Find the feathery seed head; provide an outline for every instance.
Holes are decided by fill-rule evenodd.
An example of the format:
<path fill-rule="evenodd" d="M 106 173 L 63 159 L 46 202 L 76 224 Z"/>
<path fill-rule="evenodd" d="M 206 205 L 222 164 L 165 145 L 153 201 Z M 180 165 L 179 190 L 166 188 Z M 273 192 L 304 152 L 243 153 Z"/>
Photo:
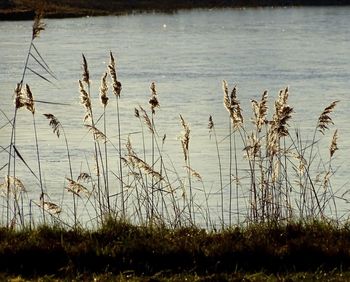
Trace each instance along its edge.
<path fill-rule="evenodd" d="M 26 100 L 25 104 L 27 109 L 34 115 L 35 111 L 34 101 L 32 93 L 28 84 L 26 84 Z"/>
<path fill-rule="evenodd" d="M 85 125 L 86 128 L 93 133 L 96 140 L 101 140 L 105 143 L 107 142 L 107 138 L 106 135 L 94 126 L 89 125 Z"/>
<path fill-rule="evenodd" d="M 41 203 L 35 203 L 39 206 L 45 210 L 49 213 L 53 215 L 56 214 L 60 214 L 62 210 L 58 205 L 52 202 L 44 201 L 44 197 L 45 193 L 41 193 L 40 198 L 39 196 L 40 202 Z"/>
<path fill-rule="evenodd" d="M 157 98 L 157 94 L 155 82 L 152 82 L 150 86 L 151 93 L 151 97 L 149 101 L 149 103 L 151 106 L 152 115 L 153 114 L 155 114 L 155 108 L 160 106 L 159 103 L 158 99 Z"/>
<path fill-rule="evenodd" d="M 24 106 L 25 106 L 25 101 L 24 92 L 23 94 L 21 84 L 18 83 L 15 89 L 15 94 L 14 92 L 15 99 L 14 97 L 14 102 L 16 109 L 18 109 Z"/>
<path fill-rule="evenodd" d="M 224 105 L 228 112 L 231 114 L 231 104 L 230 99 L 228 93 L 228 86 L 226 81 L 224 79 L 223 81 L 222 86 L 224 94 Z"/>
<path fill-rule="evenodd" d="M 87 173 L 83 172 L 81 173 L 80 173 L 77 179 L 78 182 L 82 181 L 86 182 L 90 182 L 92 179 L 91 175 Z"/>
<path fill-rule="evenodd" d="M 52 128 L 53 129 L 53 133 L 55 133 L 59 139 L 60 135 L 60 127 L 61 125 L 58 119 L 52 114 L 42 114 L 49 120 L 49 124 Z"/>
<path fill-rule="evenodd" d="M 337 101 L 334 101 L 328 106 L 324 109 L 319 118 L 318 121 L 317 127 L 319 131 L 323 134 L 324 134 L 326 129 L 328 129 L 330 124 L 334 124 L 330 115 L 333 111 L 336 105 L 339 101 L 340 100 L 335 100 Z"/>
<path fill-rule="evenodd" d="M 150 86 L 150 89 L 152 93 L 152 95 L 156 96 L 157 94 L 155 82 L 152 82 Z"/>
<path fill-rule="evenodd" d="M 336 150 L 338 150 L 337 141 L 338 137 L 337 132 L 338 130 L 336 129 L 333 135 L 332 140 L 330 147 L 330 157 L 334 157 L 333 156 Z"/>
<path fill-rule="evenodd" d="M 259 157 L 259 154 L 261 146 L 261 140 L 257 138 L 257 136 L 252 132 L 253 133 L 249 136 L 248 137 L 248 145 L 242 150 L 246 151 L 246 152 L 248 159 L 253 160 L 257 157 Z"/>
<path fill-rule="evenodd" d="M 32 31 L 32 40 L 33 40 L 38 37 L 39 37 L 41 31 L 45 30 L 45 26 L 47 26 L 43 23 L 42 18 L 43 14 L 41 10 L 40 12 L 37 12 L 34 21 Z"/>
<path fill-rule="evenodd" d="M 223 81 L 224 101 L 224 105 L 227 110 L 229 113 L 232 123 L 234 129 L 236 129 L 242 126 L 243 122 L 242 109 L 241 109 L 239 100 L 237 98 L 237 88 L 238 87 L 234 86 L 229 97 L 228 92 L 228 87 L 227 83 L 224 79 Z"/>
<path fill-rule="evenodd" d="M 128 155 L 129 161 L 138 167 L 138 168 L 144 170 L 147 174 L 151 175 L 159 180 L 159 181 L 164 180 L 164 179 L 160 173 L 154 170 L 151 166 L 141 159 L 135 155 L 131 154 L 133 155 Z"/>
<path fill-rule="evenodd" d="M 231 106 L 235 106 L 236 103 L 238 103 L 237 96 L 237 86 L 235 85 L 232 90 L 231 93 L 230 98 L 231 102 Z"/>
<path fill-rule="evenodd" d="M 86 58 L 84 54 L 82 54 L 83 62 L 82 66 L 83 68 L 82 80 L 89 86 L 90 84 L 90 77 L 89 73 L 88 66 Z"/>
<path fill-rule="evenodd" d="M 181 124 L 184 130 L 183 134 L 181 138 L 181 142 L 184 156 L 185 161 L 187 161 L 189 152 L 189 148 L 190 134 L 190 128 L 188 124 L 186 122 L 182 116 L 181 114 L 180 116 Z"/>
<path fill-rule="evenodd" d="M 127 150 L 129 155 L 134 154 L 134 153 L 131 142 L 130 136 L 129 135 L 127 139 L 126 148 Z"/>
<path fill-rule="evenodd" d="M 292 108 L 287 104 L 288 96 L 289 96 L 288 87 L 280 91 L 278 98 L 275 102 L 275 112 L 273 116 L 273 120 L 269 123 L 271 123 L 271 130 L 274 130 L 277 135 L 277 138 L 284 137 L 282 136 L 286 136 L 289 134 L 288 129 L 288 121 L 292 118 L 291 114 L 293 113 L 293 108 Z"/>
<path fill-rule="evenodd" d="M 100 99 L 103 106 L 106 107 L 108 103 L 109 97 L 108 99 L 107 94 L 108 88 L 106 80 L 107 78 L 107 72 L 105 72 L 101 79 L 100 92 Z"/>
<path fill-rule="evenodd" d="M 4 179 L 4 182 L 0 184 L 0 194 L 4 196 L 8 195 L 8 193 L 11 193 L 16 197 L 16 199 L 19 194 L 19 193 L 26 192 L 26 190 L 21 180 L 16 177 L 14 177 L 6 175 Z"/>
<path fill-rule="evenodd" d="M 134 110 L 134 114 L 136 118 L 140 118 L 140 114 L 138 109 L 136 107 Z"/>
<path fill-rule="evenodd" d="M 141 113 L 142 111 L 142 116 L 144 120 L 144 122 L 147 126 L 151 133 L 154 134 L 154 131 L 152 123 L 146 111 L 140 106 L 139 106 Z"/>
<path fill-rule="evenodd" d="M 83 84 L 81 80 L 79 80 L 79 85 L 81 104 L 85 107 L 86 111 L 86 113 L 84 117 L 84 121 L 85 121 L 90 117 L 91 117 L 92 108 L 91 107 L 91 100 L 89 95 L 85 90 Z"/>
<path fill-rule="evenodd" d="M 209 117 L 208 128 L 210 132 L 213 128 L 214 126 L 213 120 L 211 114 Z"/>
<path fill-rule="evenodd" d="M 116 97 L 120 97 L 122 86 L 120 82 L 118 81 L 117 76 L 116 66 L 114 57 L 111 51 L 110 52 L 110 61 L 108 67 L 110 76 L 112 80 L 113 86 L 113 93 L 114 93 Z"/>
<path fill-rule="evenodd" d="M 68 192 L 70 192 L 80 197 L 81 192 L 82 193 L 88 196 L 90 195 L 90 193 L 87 188 L 82 185 L 79 183 L 69 178 L 66 178 L 66 179 L 68 182 L 68 184 L 66 188 Z"/>
<path fill-rule="evenodd" d="M 187 168 L 188 173 L 189 173 L 198 181 L 202 182 L 202 177 L 199 173 L 189 166 L 185 166 L 186 170 Z"/>
<path fill-rule="evenodd" d="M 262 126 L 267 123 L 267 118 L 266 118 L 268 110 L 267 101 L 268 94 L 267 91 L 264 91 L 264 92 L 260 101 L 260 102 L 254 101 L 256 100 L 251 100 L 252 104 L 253 114 L 254 114 L 253 123 L 256 125 L 258 132 L 261 132 Z"/>

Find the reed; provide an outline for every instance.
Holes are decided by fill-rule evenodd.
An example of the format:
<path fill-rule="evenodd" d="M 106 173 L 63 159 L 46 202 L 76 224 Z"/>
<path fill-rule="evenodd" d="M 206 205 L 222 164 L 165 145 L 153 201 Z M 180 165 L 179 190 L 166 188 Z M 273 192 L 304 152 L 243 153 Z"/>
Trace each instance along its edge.
<path fill-rule="evenodd" d="M 121 93 L 122 88 L 122 84 L 118 80 L 115 60 L 113 55 L 111 51 L 110 53 L 110 61 L 108 67 L 109 73 L 112 80 L 112 91 L 116 98 L 116 105 L 118 133 L 118 139 L 119 161 L 119 168 L 120 178 L 119 176 L 120 184 L 121 206 L 122 212 L 122 216 L 125 217 L 126 215 L 125 199 L 124 194 L 123 171 L 122 166 L 122 158 L 121 131 L 120 114 L 119 107 L 119 101 Z"/>
<path fill-rule="evenodd" d="M 14 97 L 14 114 L 12 120 L 10 121 L 11 125 L 11 135 L 9 145 L 7 168 L 7 177 L 12 177 L 16 180 L 16 158 L 23 162 L 29 170 L 39 182 L 41 191 L 41 195 L 44 195 L 44 190 L 41 172 L 41 167 L 40 154 L 35 117 L 35 110 L 33 94 L 28 84 L 25 84 L 26 74 L 29 71 L 47 82 L 52 82 L 48 78 L 29 67 L 29 63 L 32 62 L 36 63 L 43 71 L 51 77 L 56 78 L 36 47 L 34 43 L 36 39 L 40 36 L 41 31 L 45 30 L 45 25 L 42 19 L 42 12 L 38 11 L 36 14 L 32 28 L 31 38 L 23 69 L 22 76 L 15 89 Z M 30 168 L 16 147 L 16 124 L 18 116 L 18 110 L 23 107 L 26 107 L 32 114 L 37 156 L 38 171 L 39 177 L 35 174 L 32 168 Z M 23 212 L 21 216 L 20 210 L 23 211 L 23 207 L 19 210 L 14 209 L 12 215 L 10 211 L 10 187 L 8 182 L 6 202 L 7 208 L 6 225 L 10 227 L 10 221 L 15 224 L 18 212 L 23 227 Z M 44 209 L 42 214 L 45 222 Z"/>
<path fill-rule="evenodd" d="M 93 165 L 90 160 L 71 160 L 72 150 L 63 126 L 53 113 L 44 114 L 56 137 L 64 136 L 69 168 L 69 173 L 65 179 L 65 193 L 72 193 L 72 202 L 58 205 L 51 200 L 43 182 L 42 153 L 39 146 L 40 136 L 36 121 L 36 101 L 29 85 L 24 82 L 26 72 L 31 71 L 46 82 L 55 77 L 33 43 L 45 26 L 39 17 L 34 22 L 31 43 L 26 60 L 22 79 L 16 86 L 14 96 L 14 117 L 10 120 L 11 134 L 8 149 L 4 151 L 8 154 L 7 173 L 1 186 L 4 202 L 3 212 L 7 228 L 15 226 L 18 218 L 22 227 L 37 221 L 31 207 L 33 203 L 39 207 L 45 225 L 49 217 L 55 223 L 69 225 L 70 209 L 74 220 L 73 227 L 78 229 L 83 212 L 88 213 L 87 225 L 100 226 L 110 217 L 156 228 L 158 226 L 185 227 L 203 224 L 198 218 L 202 215 L 208 229 L 214 228 L 219 221 L 221 229 L 242 225 L 288 223 L 296 219 L 303 221 L 311 219 L 326 220 L 328 216 L 338 216 L 336 198 L 345 198 L 333 189 L 331 179 L 335 173 L 334 158 L 338 149 L 338 129 L 332 134 L 326 158 L 322 158 L 316 149 L 321 139 L 334 124 L 331 115 L 339 101 L 334 101 L 322 111 L 315 124 L 312 141 L 304 141 L 301 130 L 291 130 L 295 110 L 289 103 L 289 87 L 282 89 L 272 103 L 268 98 L 268 94 L 265 90 L 259 99 L 251 101 L 251 118 L 245 116 L 238 97 L 238 89 L 235 84 L 230 92 L 227 81 L 223 81 L 223 103 L 228 113 L 229 126 L 222 135 L 218 137 L 218 124 L 214 124 L 214 117 L 210 114 L 208 128 L 214 138 L 218 170 L 218 186 L 211 189 L 219 192 L 219 216 L 214 215 L 212 198 L 216 194 L 207 191 L 201 174 L 192 167 L 191 140 L 193 133 L 187 120 L 181 114 L 179 127 L 182 131 L 180 139 L 183 157 L 181 170 L 166 153 L 166 134 L 159 134 L 156 117 L 160 108 L 158 88 L 155 82 L 151 82 L 149 89 L 148 107 L 139 105 L 133 110 L 140 126 L 139 143 L 133 143 L 131 132 L 126 132 L 123 139 L 123 114 L 120 110 L 122 86 L 117 74 L 116 59 L 110 50 L 107 70 L 103 72 L 97 92 L 91 81 L 87 57 L 82 54 L 82 75 L 78 83 L 81 103 L 84 110 L 82 125 L 91 136 L 93 145 L 86 155 L 93 154 Z M 30 167 L 16 146 L 16 124 L 20 117 L 18 111 L 24 107 L 31 113 L 33 122 L 37 170 Z M 26 191 L 16 170 L 16 161 L 21 161 L 33 176 L 40 189 L 39 201 L 25 199 Z M 116 110 L 114 115 L 117 125 L 116 136 L 111 135 L 107 107 L 110 103 L 109 91 L 116 97 Z M 73 168 L 76 161 L 86 164 L 87 172 L 81 170 L 78 177 L 74 178 Z M 98 117 L 93 95 L 96 91 L 103 110 L 102 116 Z M 44 75 L 28 68 L 28 60 L 34 60 L 43 71 Z M 228 146 L 221 145 L 228 139 Z M 29 206 L 29 215 L 24 206 Z"/>

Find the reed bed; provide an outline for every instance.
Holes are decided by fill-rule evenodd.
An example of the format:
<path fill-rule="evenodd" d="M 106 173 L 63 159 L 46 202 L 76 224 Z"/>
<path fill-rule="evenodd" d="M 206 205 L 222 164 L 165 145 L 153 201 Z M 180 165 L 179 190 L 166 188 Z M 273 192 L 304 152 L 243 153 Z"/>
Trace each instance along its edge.
<path fill-rule="evenodd" d="M 8 228 L 27 228 L 51 222 L 72 228 L 84 226 L 101 227 L 107 219 L 112 217 L 138 225 L 154 227 L 161 226 L 176 228 L 200 225 L 211 229 L 254 224 L 286 224 L 296 221 L 339 219 L 337 212 L 337 198 L 343 198 L 333 191 L 331 179 L 335 172 L 332 163 L 338 149 L 337 142 L 340 135 L 333 125 L 332 114 L 339 101 L 331 101 L 316 119 L 312 140 L 304 140 L 301 130 L 291 128 L 294 110 L 288 103 L 289 91 L 288 87 L 281 90 L 273 100 L 269 99 L 268 91 L 264 91 L 260 99 L 251 101 L 252 113 L 244 116 L 236 84 L 230 91 L 228 82 L 223 81 L 223 111 L 227 110 L 227 132 L 219 137 L 216 129 L 222 126 L 215 123 L 215 116 L 208 112 L 208 130 L 216 149 L 217 172 L 220 186 L 213 189 L 220 195 L 218 214 L 214 214 L 209 200 L 213 195 L 205 186 L 202 175 L 192 166 L 190 122 L 179 112 L 178 128 L 183 157 L 183 167 L 177 168 L 166 153 L 166 135 L 159 132 L 157 126 L 162 121 L 157 119 L 161 98 L 155 82 L 150 83 L 150 96 L 147 106 L 135 105 L 135 122 L 139 122 L 141 136 L 140 147 L 136 147 L 123 124 L 120 102 L 129 98 L 122 91 L 122 84 L 119 80 L 116 58 L 110 51 L 108 67 L 102 75 L 99 89 L 93 89 L 90 79 L 88 56 L 82 55 L 82 74 L 76 88 L 85 114 L 81 118 L 91 141 L 91 150 L 86 153 L 86 160 L 74 160 L 64 126 L 52 112 L 43 114 L 56 137 L 63 137 L 69 166 L 62 193 L 72 198 L 67 203 L 50 201 L 50 188 L 42 181 L 43 166 L 39 132 L 48 128 L 36 128 L 35 100 L 26 75 L 29 70 L 39 78 L 49 83 L 56 78 L 35 45 L 36 39 L 46 27 L 39 13 L 34 21 L 32 36 L 21 79 L 15 88 L 13 117 L 8 120 L 11 131 L 8 147 L 2 150 L 1 155 L 6 156 L 7 162 L 0 168 L 5 175 L 1 184 L 2 200 L 1 223 Z M 36 151 L 37 166 L 32 168 L 18 150 L 16 124 L 21 120 L 23 107 L 31 112 L 35 142 L 32 149 Z M 36 199 L 29 197 L 17 168 L 19 162 L 26 167 L 39 187 Z M 322 139 L 329 133 L 331 137 L 327 156 L 321 156 L 317 147 Z M 41 69 L 40 73 L 29 68 L 29 61 L 36 62 Z M 73 161 L 85 164 L 78 172 L 73 170 Z M 115 107 L 113 117 L 107 116 L 108 107 Z M 118 128 L 112 128 L 108 122 L 112 117 L 116 122 Z M 95 104 L 94 93 L 99 93 L 100 105 Z M 115 95 L 114 102 L 108 95 Z M 228 158 L 228 165 L 222 158 Z"/>

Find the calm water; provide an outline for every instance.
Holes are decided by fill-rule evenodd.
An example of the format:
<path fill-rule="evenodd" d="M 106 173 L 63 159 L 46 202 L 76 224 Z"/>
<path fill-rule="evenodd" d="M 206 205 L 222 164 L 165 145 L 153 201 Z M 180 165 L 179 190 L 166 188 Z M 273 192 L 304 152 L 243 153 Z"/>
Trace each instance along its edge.
<path fill-rule="evenodd" d="M 205 189 L 211 194 L 210 205 L 219 216 L 218 177 L 218 165 L 214 140 L 209 138 L 207 126 L 208 116 L 212 114 L 220 141 L 227 135 L 228 119 L 226 111 L 223 107 L 221 81 L 225 78 L 231 85 L 238 84 L 238 95 L 243 107 L 246 121 L 251 118 L 250 99 L 259 99 L 262 92 L 268 90 L 272 109 L 272 101 L 282 87 L 290 86 L 290 104 L 295 110 L 292 126 L 301 129 L 305 140 L 312 139 L 312 131 L 319 115 L 325 107 L 334 100 L 340 100 L 334 115 L 335 128 L 326 136 L 321 151 L 329 145 L 332 131 L 337 127 L 339 132 L 338 150 L 332 164 L 337 171 L 332 181 L 334 190 L 341 189 L 340 195 L 349 188 L 350 152 L 349 108 L 350 104 L 350 8 L 308 8 L 180 11 L 173 15 L 153 14 L 55 20 L 46 20 L 47 27 L 36 42 L 37 47 L 58 78 L 53 87 L 29 73 L 26 78 L 37 100 L 67 103 L 62 105 L 37 104 L 37 123 L 45 186 L 52 201 L 68 203 L 70 199 L 64 190 L 65 176 L 69 176 L 63 140 L 56 140 L 44 117 L 38 114 L 49 113 L 56 115 L 64 126 L 71 146 L 75 176 L 88 169 L 87 162 L 93 167 L 91 138 L 83 127 L 84 110 L 79 103 L 78 80 L 81 74 L 81 53 L 86 55 L 89 65 L 96 113 L 103 113 L 98 101 L 99 80 L 108 63 L 108 54 L 111 49 L 117 58 L 119 79 L 123 85 L 122 97 L 120 101 L 123 143 L 129 133 L 136 150 L 142 152 L 139 122 L 132 113 L 135 106 L 142 105 L 148 108 L 149 86 L 152 81 L 156 82 L 161 108 L 157 110 L 155 122 L 160 136 L 167 135 L 163 154 L 169 154 L 179 174 L 185 175 L 180 141 L 181 129 L 179 114 L 191 125 L 191 166 L 202 175 Z M 1 109 L 11 118 L 13 114 L 12 99 L 13 88 L 20 79 L 31 34 L 31 22 L 0 22 L 0 87 Z M 17 146 L 31 167 L 36 169 L 35 152 L 31 116 L 27 111 L 21 110 L 18 119 Z M 18 163 L 17 173 L 29 191 L 28 198 L 38 200 L 40 189 L 22 164 Z M 10 134 L 4 115 L 0 113 L 0 146 L 5 147 L 9 144 Z M 111 139 L 116 138 L 115 105 L 111 102 L 107 109 L 107 117 L 110 122 L 109 135 Z M 222 140 L 221 147 L 224 164 L 227 168 L 226 140 Z M 7 154 L 0 152 L 0 168 L 7 162 Z M 339 201 L 339 208 L 344 212 L 350 208 L 344 201 Z M 117 163 L 110 162 L 111 170 L 117 171 Z M 196 183 L 194 188 L 203 189 L 201 184 Z M 2 169 L 1 174 L 6 175 L 8 170 Z M 243 192 L 241 201 L 244 206 L 245 201 Z M 39 69 L 32 61 L 31 67 Z M 228 177 L 224 171 L 225 183 Z M 205 199 L 198 199 L 201 205 Z"/>

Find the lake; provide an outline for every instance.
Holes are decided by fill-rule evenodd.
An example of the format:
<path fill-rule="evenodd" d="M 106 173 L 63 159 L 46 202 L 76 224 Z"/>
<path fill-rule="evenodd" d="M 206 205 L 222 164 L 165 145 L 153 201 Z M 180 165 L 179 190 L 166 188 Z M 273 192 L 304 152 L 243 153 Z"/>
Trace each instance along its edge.
<path fill-rule="evenodd" d="M 72 215 L 71 195 L 64 189 L 69 172 L 65 143 L 53 134 L 43 113 L 53 113 L 64 126 L 72 156 L 74 179 L 82 172 L 93 171 L 93 144 L 91 135 L 83 125 L 84 109 L 80 104 L 78 81 L 81 77 L 81 53 L 86 56 L 90 71 L 92 100 L 96 118 L 104 112 L 98 98 L 101 75 L 107 70 L 110 50 L 116 56 L 118 77 L 123 87 L 119 104 L 123 148 L 129 135 L 136 152 L 143 156 L 141 127 L 139 122 L 134 116 L 134 108 L 141 104 L 149 112 L 150 84 L 153 80 L 156 84 L 160 106 L 154 117 L 160 144 L 164 133 L 166 137 L 162 153 L 170 173 L 174 173 L 173 165 L 179 178 L 186 184 L 187 177 L 181 144 L 182 129 L 179 114 L 190 124 L 190 167 L 202 175 L 203 183 L 193 180 L 193 189 L 198 205 L 198 222 L 205 222 L 202 210 L 208 205 L 213 222 L 222 222 L 221 198 L 218 160 L 214 136 L 209 137 L 208 118 L 212 114 L 217 133 L 223 170 L 225 210 L 224 215 L 227 224 L 228 183 L 230 178 L 228 167 L 228 150 L 229 116 L 223 105 L 222 80 L 227 80 L 230 89 L 236 84 L 246 124 L 250 124 L 252 99 L 258 100 L 266 89 L 269 94 L 270 117 L 273 111 L 273 103 L 280 89 L 289 87 L 289 105 L 294 108 L 293 118 L 289 123 L 292 129 L 301 129 L 303 141 L 310 142 L 319 116 L 325 107 L 335 100 L 340 100 L 332 116 L 335 124 L 315 148 L 322 154 L 322 161 L 314 160 L 317 168 L 328 167 L 328 149 L 334 130 L 338 129 L 338 147 L 331 165 L 335 173 L 331 180 L 333 190 L 340 197 L 349 189 L 350 151 L 350 136 L 348 108 L 350 104 L 350 7 L 323 7 L 318 8 L 281 8 L 223 9 L 180 11 L 173 14 L 138 14 L 134 15 L 45 20 L 46 28 L 35 41 L 35 45 L 57 77 L 52 86 L 28 71 L 24 81 L 30 85 L 36 100 L 65 104 L 36 103 L 36 115 L 43 180 L 46 191 L 52 201 L 62 205 L 63 215 Z M 0 110 L 0 144 L 4 149 L 9 145 L 11 131 L 4 115 L 13 118 L 12 94 L 16 83 L 20 81 L 31 37 L 32 22 L 6 22 L 0 22 Z M 21 109 L 17 116 L 16 146 L 30 167 L 37 171 L 36 151 L 31 113 Z M 16 159 L 16 176 L 21 179 L 28 192 L 24 199 L 39 201 L 40 187 L 23 163 Z M 239 189 L 239 207 L 241 218 L 247 215 L 246 207 L 249 200 L 246 170 L 247 164 L 243 157 L 243 150 L 238 149 L 242 183 Z M 106 110 L 108 136 L 116 146 L 118 137 L 115 100 L 109 92 L 110 102 Z M 111 193 L 118 194 L 118 181 L 113 173 L 117 173 L 119 165 L 117 150 L 109 148 Z M 345 200 L 337 199 L 338 217 L 347 218 L 349 206 Z M 8 154 L 3 149 L 0 156 L 1 175 L 7 175 Z M 146 159 L 151 162 L 151 137 L 144 126 L 146 142 Z M 82 211 L 79 218 L 83 223 L 92 217 L 81 202 Z M 29 66 L 42 73 L 35 61 L 31 60 Z M 179 190 L 177 196 L 181 202 L 182 194 Z M 237 206 L 232 213 L 237 216 Z M 202 193 L 203 188 L 206 192 L 207 198 Z M 134 205 L 130 204 L 130 212 Z"/>

